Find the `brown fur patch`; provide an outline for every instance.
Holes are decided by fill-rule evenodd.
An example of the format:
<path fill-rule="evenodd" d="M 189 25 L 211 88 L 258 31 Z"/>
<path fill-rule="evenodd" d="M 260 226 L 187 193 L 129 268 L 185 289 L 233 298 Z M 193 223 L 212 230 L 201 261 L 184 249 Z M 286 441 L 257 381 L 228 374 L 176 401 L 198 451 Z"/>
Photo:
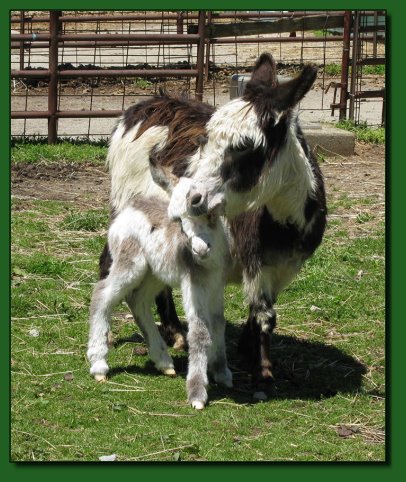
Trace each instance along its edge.
<path fill-rule="evenodd" d="M 154 229 L 165 226 L 165 227 L 170 224 L 167 213 L 168 203 L 164 201 L 157 198 L 139 197 L 133 197 L 129 203 L 133 208 L 140 211 L 145 214 Z"/>
<path fill-rule="evenodd" d="M 117 262 L 117 269 L 120 271 L 124 271 L 128 269 L 128 266 L 132 264 L 133 260 L 140 252 L 140 247 L 137 241 L 133 237 L 128 237 L 122 241 L 120 247 L 120 251 Z"/>
<path fill-rule="evenodd" d="M 190 271 L 195 271 L 196 265 L 192 256 L 186 235 L 182 231 L 180 221 L 170 221 L 167 215 L 167 210 L 168 204 L 165 202 L 156 198 L 146 198 L 142 197 L 138 198 L 134 197 L 130 202 L 131 206 L 138 210 L 142 211 L 147 217 L 152 226 L 151 233 L 156 229 L 165 229 L 165 234 L 168 241 L 168 246 L 174 250 L 170 255 L 178 260 L 177 262 L 187 267 Z"/>
<path fill-rule="evenodd" d="M 179 177 L 184 174 L 188 164 L 187 159 L 198 149 L 206 135 L 206 125 L 215 110 L 212 106 L 192 100 L 184 100 L 166 95 L 163 95 L 138 103 L 127 110 L 124 115 L 124 123 L 126 132 L 138 123 L 142 122 L 134 140 L 141 136 L 149 128 L 156 125 L 169 127 L 168 140 L 165 148 L 154 156 L 154 161 L 164 166 L 171 166 L 173 174 Z"/>

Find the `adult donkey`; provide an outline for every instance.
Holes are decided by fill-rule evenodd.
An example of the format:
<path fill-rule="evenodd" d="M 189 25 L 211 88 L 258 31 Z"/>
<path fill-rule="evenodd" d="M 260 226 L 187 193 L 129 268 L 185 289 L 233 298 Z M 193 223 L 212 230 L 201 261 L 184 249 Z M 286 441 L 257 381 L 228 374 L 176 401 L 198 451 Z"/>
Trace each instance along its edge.
<path fill-rule="evenodd" d="M 185 176 L 205 181 L 209 178 L 212 189 L 224 192 L 226 204 L 224 221 L 228 235 L 229 249 L 233 256 L 233 262 L 229 270 L 229 282 L 242 281 L 249 305 L 249 317 L 243 328 L 239 348 L 253 377 L 254 384 L 273 380 L 270 352 L 271 335 L 276 323 L 274 304 L 280 291 L 295 277 L 305 260 L 312 255 L 321 242 L 326 224 L 326 201 L 322 174 L 300 128 L 295 107 L 311 88 L 317 76 L 317 68 L 308 64 L 297 77 L 282 84 L 278 83 L 275 63 L 271 55 L 264 53 L 258 59 L 242 97 L 232 100 L 218 109 L 202 103 L 161 95 L 132 106 L 121 117 L 112 135 L 107 160 L 112 182 L 111 203 L 114 211 L 119 212 L 133 195 L 168 196 L 152 179 L 149 167 L 149 158 L 178 177 Z M 156 301 L 163 324 L 177 339 L 181 340 L 181 326 L 177 317 L 170 291 L 165 291 Z M 168 135 L 165 143 L 155 150 L 154 126 L 168 126 Z M 106 248 L 101 257 L 101 273 L 108 271 L 109 254 Z"/>

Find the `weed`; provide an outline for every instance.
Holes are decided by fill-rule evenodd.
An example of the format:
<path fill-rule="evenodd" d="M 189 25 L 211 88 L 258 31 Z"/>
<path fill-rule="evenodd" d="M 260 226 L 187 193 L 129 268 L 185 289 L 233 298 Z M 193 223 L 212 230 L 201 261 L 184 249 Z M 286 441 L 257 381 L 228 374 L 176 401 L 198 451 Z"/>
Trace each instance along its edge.
<path fill-rule="evenodd" d="M 328 64 L 324 66 L 324 71 L 326 75 L 333 76 L 339 76 L 341 73 L 341 66 L 340 64 L 336 64 L 332 63 L 334 64 Z"/>
<path fill-rule="evenodd" d="M 58 225 L 63 229 L 69 230 L 88 231 L 98 231 L 106 228 L 108 219 L 108 214 L 107 210 L 89 210 L 87 211 L 72 211 L 67 215 L 63 219 Z"/>
<path fill-rule="evenodd" d="M 136 78 L 134 81 L 134 87 L 144 90 L 147 88 L 152 86 L 152 83 L 149 81 L 145 79 L 141 78 Z"/>
<path fill-rule="evenodd" d="M 362 67 L 362 75 L 367 76 L 365 75 L 376 76 L 384 76 L 386 70 L 384 65 L 367 65 Z M 326 64 L 324 67 L 324 71 L 326 75 L 335 77 L 341 75 L 342 67 L 340 64 L 333 63 L 331 64 Z M 352 67 L 349 67 L 349 75 L 351 75 Z"/>
<path fill-rule="evenodd" d="M 372 128 L 365 122 L 357 124 L 350 120 L 341 120 L 334 125 L 339 128 L 349 131 L 354 132 L 356 137 L 356 140 L 368 143 L 377 144 L 385 144 L 385 128 L 383 127 Z"/>

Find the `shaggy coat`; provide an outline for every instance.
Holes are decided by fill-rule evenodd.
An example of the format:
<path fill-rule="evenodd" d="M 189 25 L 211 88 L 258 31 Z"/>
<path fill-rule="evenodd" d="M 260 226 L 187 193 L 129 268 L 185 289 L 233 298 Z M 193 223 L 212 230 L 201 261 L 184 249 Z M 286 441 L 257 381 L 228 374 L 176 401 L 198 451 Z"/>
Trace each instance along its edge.
<path fill-rule="evenodd" d="M 254 381 L 267 381 L 272 379 L 272 365 L 270 355 L 270 337 L 276 322 L 274 304 L 280 291 L 295 277 L 303 263 L 318 247 L 322 239 L 326 223 L 326 203 L 323 179 L 318 165 L 305 140 L 294 109 L 312 86 L 318 70 L 309 64 L 295 79 L 278 85 L 275 63 L 271 55 L 262 53 L 256 64 L 243 96 L 233 100 L 216 110 L 204 104 L 174 98 L 164 95 L 142 102 L 128 109 L 119 122 L 112 136 L 107 160 L 112 180 L 111 203 L 115 210 L 120 211 L 129 198 L 135 195 L 154 195 L 166 199 L 166 193 L 153 182 L 148 167 L 149 157 L 153 156 L 156 163 L 169 169 L 174 176 L 187 176 L 197 180 L 210 180 L 213 191 L 223 191 L 226 200 L 224 224 L 233 258 L 228 275 L 229 281 L 242 280 L 250 309 L 248 321 L 244 326 L 239 347 L 252 373 Z M 170 296 L 162 295 L 157 301 L 162 320 L 175 333 L 180 327 Z M 156 125 L 168 127 L 168 135 L 165 143 L 158 152 L 153 153 L 154 129 Z"/>
<path fill-rule="evenodd" d="M 225 266 L 228 262 L 228 248 L 223 226 L 219 217 L 222 206 L 222 195 L 211 196 L 199 188 L 191 187 L 191 179 L 181 178 L 173 190 L 170 203 L 147 197 L 131 198 L 111 222 L 106 248 L 110 261 L 106 276 L 98 281 L 94 289 L 90 309 L 90 329 L 87 355 L 91 365 L 90 372 L 98 381 L 104 380 L 109 369 L 106 359 L 108 351 L 108 336 L 112 309 L 124 298 L 128 303 L 148 345 L 149 355 L 157 369 L 168 375 L 175 375 L 173 361 L 154 321 L 151 308 L 157 295 L 167 286 L 177 286 L 181 288 L 183 304 L 188 324 L 189 362 L 187 380 L 187 393 L 189 402 L 197 409 L 202 409 L 207 401 L 207 371 L 211 373 L 216 382 L 232 387 L 232 376 L 227 364 L 224 337 L 223 295 L 225 282 Z"/>

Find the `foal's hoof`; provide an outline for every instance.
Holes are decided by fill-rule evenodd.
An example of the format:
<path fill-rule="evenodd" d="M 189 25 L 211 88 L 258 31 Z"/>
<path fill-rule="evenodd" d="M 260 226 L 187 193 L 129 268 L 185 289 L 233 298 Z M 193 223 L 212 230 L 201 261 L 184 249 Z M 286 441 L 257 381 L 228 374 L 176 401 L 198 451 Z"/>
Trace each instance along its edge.
<path fill-rule="evenodd" d="M 176 377 L 176 372 L 174 368 L 165 368 L 167 369 L 162 369 L 162 373 L 167 376 L 172 377 Z"/>
<path fill-rule="evenodd" d="M 176 333 L 174 336 L 174 340 L 173 349 L 177 350 L 178 351 L 184 351 L 186 347 L 186 341 L 184 336 L 180 333 Z"/>
<path fill-rule="evenodd" d="M 205 406 L 204 402 L 195 400 L 191 402 L 192 407 L 196 409 L 197 410 L 203 410 Z"/>
<path fill-rule="evenodd" d="M 103 374 L 96 374 L 94 377 L 97 382 L 100 383 L 105 383 L 107 380 L 107 376 Z"/>

